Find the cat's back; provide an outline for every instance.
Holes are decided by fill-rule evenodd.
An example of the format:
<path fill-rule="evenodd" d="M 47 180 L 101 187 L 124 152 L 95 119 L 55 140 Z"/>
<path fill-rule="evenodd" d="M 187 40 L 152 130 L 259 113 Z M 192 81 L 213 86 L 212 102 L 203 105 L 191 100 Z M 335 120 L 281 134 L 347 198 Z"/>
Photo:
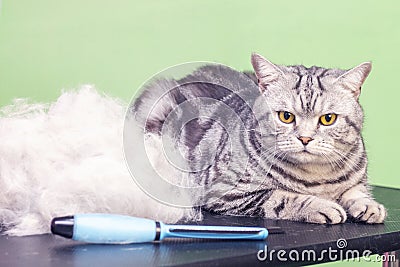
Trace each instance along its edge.
<path fill-rule="evenodd" d="M 189 114 L 193 117 L 210 116 L 217 111 L 223 105 L 228 106 L 234 113 L 238 113 L 237 109 L 243 106 L 243 103 L 250 107 L 257 95 L 257 85 L 252 74 L 239 72 L 226 66 L 218 64 L 209 64 L 201 67 L 181 79 L 163 78 L 154 80 L 146 85 L 131 106 L 129 110 L 136 120 L 144 127 L 146 132 L 161 134 L 162 128 L 168 117 L 177 120 L 182 120 L 179 117 Z M 176 114 L 174 118 L 172 114 Z"/>

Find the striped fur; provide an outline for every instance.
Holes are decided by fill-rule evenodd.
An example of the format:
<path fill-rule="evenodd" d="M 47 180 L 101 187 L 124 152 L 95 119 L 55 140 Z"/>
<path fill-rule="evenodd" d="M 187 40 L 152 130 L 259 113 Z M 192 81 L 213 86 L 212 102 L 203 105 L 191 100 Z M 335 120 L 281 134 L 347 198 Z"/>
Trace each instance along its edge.
<path fill-rule="evenodd" d="M 149 86 L 129 109 L 134 118 L 145 127 L 146 132 L 160 137 L 164 134 L 170 134 L 176 142 L 176 147 L 187 161 L 189 177 L 206 189 L 200 204 L 210 211 L 221 214 L 259 216 L 308 222 L 333 224 L 345 222 L 348 215 L 353 219 L 370 223 L 382 223 L 386 215 L 385 209 L 372 198 L 367 182 L 367 158 L 361 134 L 363 113 L 358 101 L 361 86 L 370 71 L 371 63 L 364 63 L 350 70 L 329 69 L 317 67 L 291 66 L 280 66 L 272 64 L 260 55 L 253 54 L 252 61 L 255 72 L 240 73 L 222 65 L 206 65 L 180 80 L 159 80 Z M 337 114 L 337 121 L 331 127 L 319 124 L 319 117 L 329 113 Z M 280 121 L 277 115 L 278 111 L 288 111 L 296 116 L 295 123 L 287 124 Z M 305 146 L 298 138 L 304 136 L 309 136 L 312 140 Z"/>

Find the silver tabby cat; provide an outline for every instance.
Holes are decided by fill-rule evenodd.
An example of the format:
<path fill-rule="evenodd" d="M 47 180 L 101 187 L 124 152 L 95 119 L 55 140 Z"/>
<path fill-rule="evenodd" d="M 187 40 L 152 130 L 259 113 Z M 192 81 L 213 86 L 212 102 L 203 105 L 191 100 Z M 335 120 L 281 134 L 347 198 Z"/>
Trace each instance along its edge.
<path fill-rule="evenodd" d="M 136 120 L 145 125 L 146 134 L 158 135 L 179 132 L 174 138 L 176 150 L 184 154 L 189 166 L 189 178 L 204 187 L 202 202 L 205 209 L 219 214 L 261 216 L 269 218 L 328 224 L 344 223 L 347 219 L 369 223 L 382 223 L 386 216 L 386 209 L 373 199 L 367 181 L 367 158 L 361 134 L 364 114 L 358 101 L 362 85 L 371 70 L 371 63 L 364 63 L 350 70 L 328 69 L 319 67 L 289 66 L 276 65 L 257 54 L 253 54 L 251 60 L 255 73 L 239 73 L 227 67 L 210 65 L 198 69 L 190 75 L 180 80 L 167 79 L 158 81 L 143 92 L 130 109 Z M 196 119 L 183 119 L 188 112 L 197 115 Z M 212 99 L 212 102 L 199 104 L 195 99 Z M 167 121 L 173 111 L 176 115 L 173 124 Z M 156 97 L 156 91 L 166 92 L 160 97 Z M 147 114 L 147 107 L 158 106 Z M 184 103 L 189 104 L 189 108 L 181 109 Z M 225 112 L 226 107 L 235 113 Z M 225 86 L 220 86 L 222 80 Z"/>

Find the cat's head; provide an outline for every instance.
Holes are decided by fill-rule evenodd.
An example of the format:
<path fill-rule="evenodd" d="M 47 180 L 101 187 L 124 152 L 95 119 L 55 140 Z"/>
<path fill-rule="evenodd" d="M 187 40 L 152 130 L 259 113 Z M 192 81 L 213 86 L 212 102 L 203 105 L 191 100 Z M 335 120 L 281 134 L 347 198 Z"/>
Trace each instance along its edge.
<path fill-rule="evenodd" d="M 361 141 L 361 131 L 363 120 L 363 113 L 358 100 L 362 85 L 371 70 L 371 62 L 363 63 L 350 70 L 328 69 L 313 66 L 309 68 L 300 65 L 296 66 L 282 66 L 273 64 L 258 54 L 253 54 L 251 60 L 258 82 L 259 88 L 272 112 L 271 120 L 275 125 L 276 153 L 296 161 L 306 163 L 336 160 L 344 158 L 354 145 Z"/>

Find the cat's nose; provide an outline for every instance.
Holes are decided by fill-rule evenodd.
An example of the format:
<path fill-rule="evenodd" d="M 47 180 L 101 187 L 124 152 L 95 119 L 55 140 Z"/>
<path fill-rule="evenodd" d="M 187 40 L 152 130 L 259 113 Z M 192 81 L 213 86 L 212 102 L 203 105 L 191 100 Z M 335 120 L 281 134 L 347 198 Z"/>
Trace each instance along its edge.
<path fill-rule="evenodd" d="M 313 140 L 311 137 L 306 137 L 302 136 L 297 138 L 304 144 L 302 145 L 307 145 L 309 142 Z"/>

